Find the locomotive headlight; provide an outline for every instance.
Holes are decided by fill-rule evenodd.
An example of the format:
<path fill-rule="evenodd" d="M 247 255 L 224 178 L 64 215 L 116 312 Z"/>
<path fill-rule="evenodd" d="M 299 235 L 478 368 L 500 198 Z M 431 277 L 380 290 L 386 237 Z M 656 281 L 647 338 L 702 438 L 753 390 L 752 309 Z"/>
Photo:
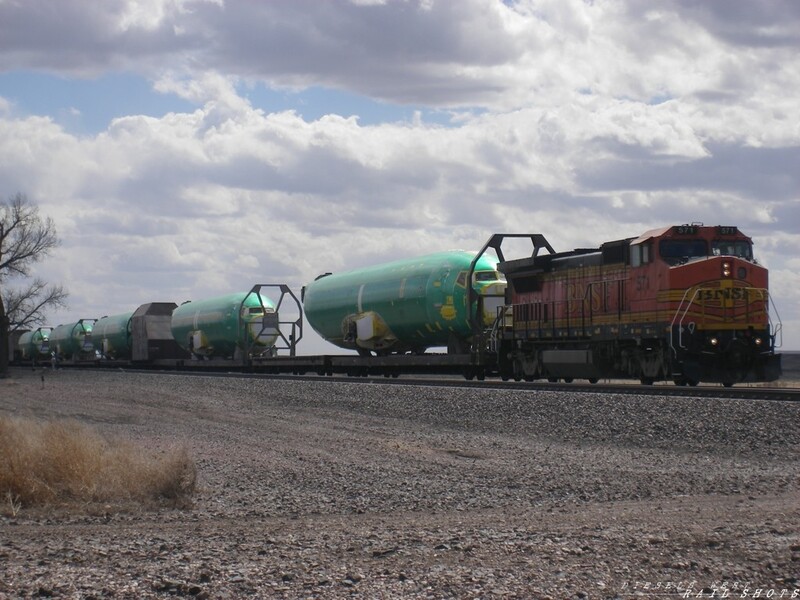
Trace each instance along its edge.
<path fill-rule="evenodd" d="M 732 272 L 731 267 L 731 263 L 725 261 L 722 265 L 722 275 L 725 277 L 730 277 Z"/>
<path fill-rule="evenodd" d="M 760 337 L 756 337 L 753 341 L 756 346 L 761 346 L 763 342 L 761 338 Z"/>
<path fill-rule="evenodd" d="M 711 337 L 709 340 L 709 344 L 712 346 L 716 347 L 717 346 L 719 342 L 718 338 L 714 337 Z"/>

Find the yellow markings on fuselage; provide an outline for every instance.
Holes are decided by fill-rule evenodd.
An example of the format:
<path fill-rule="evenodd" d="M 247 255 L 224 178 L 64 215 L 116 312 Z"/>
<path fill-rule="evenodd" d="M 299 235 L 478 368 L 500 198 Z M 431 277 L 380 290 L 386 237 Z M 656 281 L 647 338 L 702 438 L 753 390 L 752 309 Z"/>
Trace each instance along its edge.
<path fill-rule="evenodd" d="M 456 309 L 454 305 L 454 299 L 452 295 L 448 295 L 445 304 L 441 306 L 440 313 L 442 318 L 447 321 L 450 321 L 455 319 L 457 315 Z"/>

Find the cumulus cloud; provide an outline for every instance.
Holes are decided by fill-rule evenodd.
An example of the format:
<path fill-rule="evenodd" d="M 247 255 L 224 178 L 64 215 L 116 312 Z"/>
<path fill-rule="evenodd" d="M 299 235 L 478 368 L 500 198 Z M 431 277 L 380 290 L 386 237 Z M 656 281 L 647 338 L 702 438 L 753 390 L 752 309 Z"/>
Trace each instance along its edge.
<path fill-rule="evenodd" d="M 367 0 L 250 2 L 245 0 L 157 0 L 88 4 L 79 0 L 0 2 L 0 70 L 37 69 L 76 79 L 124 69 L 149 79 L 157 92 L 187 99 L 195 108 L 154 117 L 133 113 L 113 120 L 98 134 L 77 135 L 47 115 L 29 115 L 0 96 L 0 180 L 4 196 L 23 190 L 56 219 L 64 244 L 48 276 L 70 283 L 74 304 L 104 313 L 119 312 L 138 302 L 184 298 L 194 290 L 218 294 L 266 278 L 278 278 L 298 288 L 319 273 L 442 248 L 478 248 L 493 230 L 544 232 L 559 251 L 629 236 L 668 223 L 699 221 L 737 225 L 755 237 L 759 254 L 784 280 L 791 279 L 800 238 L 800 107 L 798 103 L 800 10 L 793 2 L 732 0 L 722 4 L 671 1 L 493 0 Z M 271 111 L 254 105 L 240 92 L 244 84 L 299 91 L 308 86 L 339 89 L 389 103 L 452 111 L 449 125 L 426 123 L 424 118 L 364 125 L 357 116 L 330 113 L 310 120 L 293 111 Z M 798 286 L 776 284 L 789 306 L 782 315 L 790 323 L 800 322 Z"/>

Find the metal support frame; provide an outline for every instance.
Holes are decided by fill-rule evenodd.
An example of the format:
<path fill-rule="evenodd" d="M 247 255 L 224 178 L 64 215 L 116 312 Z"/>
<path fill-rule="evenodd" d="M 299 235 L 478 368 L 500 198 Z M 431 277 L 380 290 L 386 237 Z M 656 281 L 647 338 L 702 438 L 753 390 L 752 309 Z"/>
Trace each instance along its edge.
<path fill-rule="evenodd" d="M 258 297 L 260 304 L 264 306 L 262 290 L 266 288 L 272 288 L 280 291 L 280 295 L 275 305 L 275 313 L 266 313 L 262 316 L 261 327 L 255 337 L 257 338 L 265 332 L 276 335 L 283 344 L 277 343 L 272 347 L 277 351 L 285 350 L 292 357 L 296 356 L 297 345 L 303 336 L 303 313 L 301 303 L 287 284 L 256 284 L 243 299 L 239 309 L 239 321 L 240 335 L 244 336 L 246 351 L 245 360 L 249 360 L 253 344 L 248 343 L 247 331 L 243 324 L 242 309 L 247 298 L 254 294 Z M 293 300 L 297 310 L 297 318 L 281 320 L 281 308 L 287 296 Z"/>
<path fill-rule="evenodd" d="M 473 288 L 473 277 L 477 263 L 490 248 L 494 250 L 500 262 L 506 261 L 501 247 L 505 240 L 510 238 L 519 239 L 530 239 L 533 248 L 530 257 L 536 257 L 543 248 L 552 254 L 557 253 L 542 234 L 495 233 L 491 236 L 471 262 L 468 273 L 467 302 L 468 318 L 473 335 L 481 335 L 485 329 L 483 322 L 483 313 L 480 294 Z M 477 304 L 475 311 L 472 310 L 473 302 Z"/>

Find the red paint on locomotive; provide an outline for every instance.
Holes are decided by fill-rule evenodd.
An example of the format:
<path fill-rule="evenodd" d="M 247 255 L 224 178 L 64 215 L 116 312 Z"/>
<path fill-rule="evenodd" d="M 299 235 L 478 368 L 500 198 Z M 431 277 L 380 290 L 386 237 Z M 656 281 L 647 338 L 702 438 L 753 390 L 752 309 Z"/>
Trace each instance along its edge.
<path fill-rule="evenodd" d="M 502 331 L 500 366 L 505 375 L 528 379 L 546 377 L 551 379 L 581 377 L 595 380 L 604 377 L 635 377 L 648 384 L 657 379 L 672 379 L 679 384 L 715 381 L 728 385 L 741 381 L 772 381 L 780 375 L 780 356 L 774 353 L 775 335 L 780 326 L 769 323 L 768 271 L 753 259 L 751 239 L 734 227 L 719 226 L 683 225 L 649 231 L 637 238 L 607 242 L 598 248 L 543 255 L 521 260 L 501 262 L 499 268 L 508 279 L 507 310 L 512 324 Z"/>

